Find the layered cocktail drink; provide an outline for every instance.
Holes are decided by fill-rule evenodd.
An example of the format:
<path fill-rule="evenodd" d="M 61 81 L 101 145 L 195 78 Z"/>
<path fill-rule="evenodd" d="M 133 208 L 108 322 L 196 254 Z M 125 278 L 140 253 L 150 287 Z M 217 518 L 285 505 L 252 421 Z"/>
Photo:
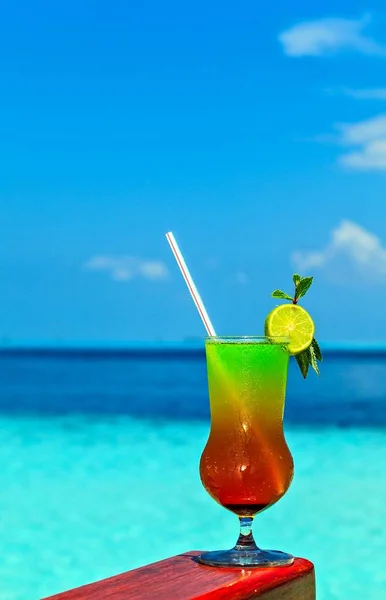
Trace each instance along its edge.
<path fill-rule="evenodd" d="M 293 558 L 285 553 L 259 550 L 254 543 L 251 530 L 252 520 L 255 515 L 278 501 L 287 491 L 293 476 L 293 460 L 283 435 L 283 418 L 288 365 L 289 360 L 288 340 L 284 338 L 252 337 L 211 337 L 206 339 L 206 350 L 211 418 L 211 427 L 208 441 L 201 457 L 200 474 L 204 487 L 217 502 L 240 517 L 241 533 L 236 547 L 230 551 L 210 552 L 201 556 L 200 560 L 205 563 L 222 566 L 237 564 L 248 566 L 290 564 Z"/>

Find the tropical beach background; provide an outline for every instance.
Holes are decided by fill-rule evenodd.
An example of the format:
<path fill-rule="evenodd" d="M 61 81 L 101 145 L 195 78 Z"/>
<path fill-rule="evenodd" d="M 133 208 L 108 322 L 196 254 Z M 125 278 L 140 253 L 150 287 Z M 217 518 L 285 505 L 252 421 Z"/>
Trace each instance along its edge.
<path fill-rule="evenodd" d="M 261 8 L 249 0 L 236 4 L 147 2 L 134 6 L 119 1 L 54 4 L 22 1 L 0 7 L 1 78 L 0 119 L 1 308 L 0 313 L 0 544 L 0 599 L 25 600 L 48 595 L 188 550 L 225 548 L 235 543 L 236 518 L 209 499 L 198 478 L 198 462 L 210 428 L 203 342 L 204 331 L 163 235 L 173 229 L 218 333 L 226 335 L 262 334 L 264 319 L 276 302 L 269 296 L 274 288 L 290 289 L 292 272 L 316 278 L 303 304 L 314 318 L 325 358 L 320 379 L 312 372 L 305 382 L 293 363 L 289 372 L 285 431 L 297 467 L 293 484 L 284 499 L 256 519 L 255 534 L 260 545 L 287 550 L 316 562 L 318 599 L 379 599 L 386 596 L 384 557 L 386 510 L 386 226 L 384 197 L 386 162 L 386 85 L 382 75 L 386 58 L 386 17 L 380 0 L 365 8 L 348 2 L 273 2 Z"/>

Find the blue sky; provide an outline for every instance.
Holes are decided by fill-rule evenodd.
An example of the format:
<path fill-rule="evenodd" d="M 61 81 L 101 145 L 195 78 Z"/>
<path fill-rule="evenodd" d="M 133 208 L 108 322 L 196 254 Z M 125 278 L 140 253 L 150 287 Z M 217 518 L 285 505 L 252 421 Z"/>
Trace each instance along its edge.
<path fill-rule="evenodd" d="M 142 2 L 69 2 L 64 4 L 22 1 L 0 7 L 0 134 L 1 286 L 0 337 L 14 341 L 121 342 L 133 340 L 176 340 L 205 334 L 163 235 L 170 229 L 174 231 L 219 334 L 262 334 L 264 318 L 274 304 L 269 293 L 275 288 L 291 289 L 291 273 L 314 274 L 315 282 L 304 303 L 315 319 L 320 340 L 385 341 L 386 335 L 386 12 L 380 0 L 369 6 L 348 2 L 271 2 L 262 8 L 254 2 L 218 3 Z"/>

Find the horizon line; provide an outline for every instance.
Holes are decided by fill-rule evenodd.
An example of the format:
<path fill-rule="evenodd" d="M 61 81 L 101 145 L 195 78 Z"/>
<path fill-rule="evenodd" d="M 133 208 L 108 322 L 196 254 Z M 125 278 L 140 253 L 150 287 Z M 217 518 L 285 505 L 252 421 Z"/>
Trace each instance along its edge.
<path fill-rule="evenodd" d="M 195 354 L 200 354 L 204 352 L 204 338 L 193 338 L 179 341 L 174 340 L 118 341 L 105 342 L 97 341 L 49 341 L 45 340 L 39 341 L 7 341 L 0 342 L 0 354 L 60 354 L 79 354 L 83 353 L 90 354 L 149 354 L 153 353 L 160 354 L 178 353 Z M 333 354 L 356 354 L 360 353 L 371 354 L 386 354 L 386 340 L 381 342 L 358 341 L 318 342 L 324 353 Z"/>

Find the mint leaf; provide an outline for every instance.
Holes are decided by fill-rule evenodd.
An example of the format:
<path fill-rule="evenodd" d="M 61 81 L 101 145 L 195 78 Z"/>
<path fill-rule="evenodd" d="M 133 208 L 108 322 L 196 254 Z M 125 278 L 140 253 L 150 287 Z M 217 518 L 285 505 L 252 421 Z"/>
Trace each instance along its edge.
<path fill-rule="evenodd" d="M 296 288 L 299 282 L 300 282 L 301 278 L 299 274 L 294 274 L 293 277 L 293 281 L 295 285 Z"/>
<path fill-rule="evenodd" d="M 305 295 L 308 290 L 312 284 L 313 280 L 313 277 L 302 277 L 296 287 L 296 299 L 297 299 Z"/>
<path fill-rule="evenodd" d="M 315 338 L 314 338 L 311 344 L 311 346 L 315 355 L 316 359 L 322 362 L 323 359 L 321 350 L 320 349 L 319 345 Z"/>
<path fill-rule="evenodd" d="M 304 378 L 306 379 L 310 365 L 319 376 L 320 373 L 317 361 L 322 361 L 322 355 L 318 344 L 314 338 L 313 341 L 310 346 L 310 347 L 305 350 L 299 354 L 295 356 L 297 362 Z"/>
<path fill-rule="evenodd" d="M 311 357 L 310 353 L 309 348 L 298 354 L 295 357 L 301 372 L 304 378 L 304 380 L 307 376 L 310 364 L 311 364 Z"/>
<path fill-rule="evenodd" d="M 272 291 L 271 297 L 276 298 L 286 299 L 292 301 L 293 299 L 293 298 L 281 290 L 278 289 L 273 292 Z"/>
<path fill-rule="evenodd" d="M 320 373 L 317 362 L 315 351 L 311 343 L 311 345 L 309 348 L 311 364 L 312 367 L 319 377 Z"/>

